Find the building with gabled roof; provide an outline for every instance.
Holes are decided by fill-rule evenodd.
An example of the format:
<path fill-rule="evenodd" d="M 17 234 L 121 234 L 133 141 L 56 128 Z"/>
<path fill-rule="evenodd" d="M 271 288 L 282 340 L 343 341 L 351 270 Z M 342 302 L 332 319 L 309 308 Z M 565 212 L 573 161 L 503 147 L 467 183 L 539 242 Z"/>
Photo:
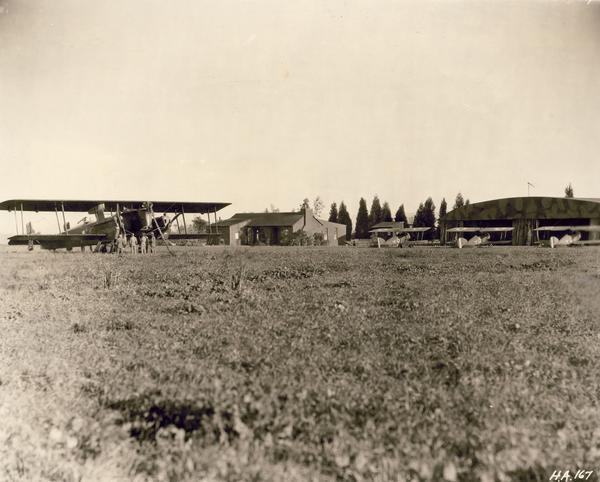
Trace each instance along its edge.
<path fill-rule="evenodd" d="M 295 212 L 272 212 L 250 213 L 236 213 L 231 218 L 218 222 L 215 227 L 225 245 L 286 245 L 290 243 L 293 236 L 303 232 L 306 237 L 311 237 L 326 245 L 336 245 L 341 244 L 345 241 L 346 225 L 335 223 L 317 218 L 311 209 L 305 209 Z"/>

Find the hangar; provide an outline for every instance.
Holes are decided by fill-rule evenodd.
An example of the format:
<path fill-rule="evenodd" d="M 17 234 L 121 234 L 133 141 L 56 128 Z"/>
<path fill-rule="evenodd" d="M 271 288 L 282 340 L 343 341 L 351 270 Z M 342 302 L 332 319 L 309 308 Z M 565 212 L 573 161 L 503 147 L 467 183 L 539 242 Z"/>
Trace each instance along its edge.
<path fill-rule="evenodd" d="M 440 237 L 443 243 L 450 241 L 450 235 L 447 230 L 454 227 L 502 227 L 511 228 L 510 237 L 513 245 L 530 245 L 544 240 L 550 234 L 535 229 L 548 226 L 600 226 L 600 198 L 531 197 L 514 197 L 486 201 L 467 205 L 448 212 L 440 224 Z M 600 232 L 585 232 L 582 239 L 592 241 L 600 239 Z"/>

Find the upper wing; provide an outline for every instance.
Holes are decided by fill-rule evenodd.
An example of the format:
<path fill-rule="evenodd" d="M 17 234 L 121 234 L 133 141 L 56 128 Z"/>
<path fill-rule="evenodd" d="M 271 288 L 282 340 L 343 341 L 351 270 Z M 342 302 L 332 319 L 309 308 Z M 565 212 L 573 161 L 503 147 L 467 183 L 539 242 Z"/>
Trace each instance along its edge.
<path fill-rule="evenodd" d="M 44 200 L 22 199 L 6 200 L 0 203 L 0 210 L 6 210 L 10 211 L 17 210 L 41 212 L 56 211 L 63 210 L 67 212 L 87 212 L 99 205 L 103 204 L 106 210 L 114 211 L 125 208 L 138 209 L 144 207 L 149 203 L 152 204 L 154 211 L 165 213 L 170 212 L 213 213 L 229 205 L 231 203 L 215 202 L 192 202 L 170 201 L 156 201 L 148 200 L 144 201 L 134 200 Z"/>
<path fill-rule="evenodd" d="M 581 226 L 545 226 L 536 228 L 535 231 L 573 231 L 578 232 L 576 231 L 585 232 L 600 232 L 600 226 L 598 225 L 590 226 L 592 225 L 583 225 Z"/>
<path fill-rule="evenodd" d="M 401 229 L 399 228 L 375 228 L 368 231 L 371 233 L 390 233 L 397 232 Z"/>
<path fill-rule="evenodd" d="M 410 233 L 413 232 L 425 232 L 431 229 L 430 227 L 413 227 L 411 228 L 403 228 L 398 231 L 403 232 Z"/>
<path fill-rule="evenodd" d="M 543 226 L 541 227 L 535 228 L 534 231 L 566 231 L 570 229 L 570 227 L 568 226 Z"/>
<path fill-rule="evenodd" d="M 455 233 L 478 232 L 480 231 L 480 228 L 472 227 L 456 227 L 454 228 L 447 229 L 448 234 L 449 233 Z"/>
<path fill-rule="evenodd" d="M 505 232 L 511 232 L 515 229 L 512 227 L 483 227 L 479 229 L 479 231 L 484 233 Z"/>

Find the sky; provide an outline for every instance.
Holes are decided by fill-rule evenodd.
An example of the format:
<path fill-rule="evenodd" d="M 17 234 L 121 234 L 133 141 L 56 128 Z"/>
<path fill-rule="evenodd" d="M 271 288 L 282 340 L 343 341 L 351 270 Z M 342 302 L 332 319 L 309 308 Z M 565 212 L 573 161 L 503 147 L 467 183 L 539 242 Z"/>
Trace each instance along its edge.
<path fill-rule="evenodd" d="M 219 216 L 226 218 L 236 212 L 257 211 L 273 206 L 283 211 L 297 208 L 304 198 L 321 197 L 326 205 L 344 200 L 354 220 L 361 196 L 370 204 L 374 195 L 390 203 L 393 213 L 402 202 L 410 214 L 430 195 L 438 207 L 442 196 L 451 204 L 459 191 L 472 202 L 527 194 L 527 182 L 532 182 L 531 195 L 562 196 L 569 181 L 579 197 L 600 197 L 600 1 L 300 0 L 286 3 L 279 0 L 105 0 L 97 2 L 74 0 L 0 0 L 0 198 L 128 199 L 232 202 Z M 13 214 L 0 213 L 0 237 L 15 233 Z M 56 227 L 54 217 L 33 214 L 34 226 Z"/>

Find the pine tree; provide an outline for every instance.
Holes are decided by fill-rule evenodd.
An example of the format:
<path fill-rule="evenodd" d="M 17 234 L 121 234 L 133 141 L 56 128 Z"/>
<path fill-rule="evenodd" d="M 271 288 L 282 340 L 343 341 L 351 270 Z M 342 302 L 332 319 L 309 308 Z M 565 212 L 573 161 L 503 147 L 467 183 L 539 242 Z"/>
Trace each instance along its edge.
<path fill-rule="evenodd" d="M 331 206 L 328 221 L 336 223 L 338 222 L 339 216 L 337 208 L 337 204 L 335 202 L 331 204 Z"/>
<path fill-rule="evenodd" d="M 442 220 L 445 216 L 447 213 L 447 204 L 445 198 L 443 198 L 440 204 L 439 213 L 439 220 Z"/>
<path fill-rule="evenodd" d="M 431 229 L 425 233 L 424 237 L 427 239 L 432 239 L 436 235 L 435 228 L 436 219 L 435 212 L 435 206 L 430 196 L 424 203 L 420 203 L 419 207 L 415 216 L 414 225 L 416 227 L 427 227 Z"/>
<path fill-rule="evenodd" d="M 356 223 L 356 227 L 355 231 L 357 239 L 365 239 L 369 237 L 369 215 L 367 210 L 366 201 L 361 197 L 359 204 L 359 209 L 357 214 Z"/>
<path fill-rule="evenodd" d="M 423 210 L 424 212 L 424 204 L 421 202 L 415 214 L 413 224 L 414 227 L 424 227 Z"/>
<path fill-rule="evenodd" d="M 438 236 L 441 242 L 444 243 L 445 238 L 446 224 L 445 217 L 447 213 L 447 204 L 445 198 L 443 198 L 440 204 L 438 220 Z"/>
<path fill-rule="evenodd" d="M 433 239 L 436 235 L 436 231 L 435 226 L 436 222 L 435 205 L 431 197 L 428 197 L 424 204 L 423 215 L 423 226 L 431 228 L 427 233 L 426 231 L 425 237 L 429 239 Z"/>
<path fill-rule="evenodd" d="M 368 215 L 368 222 L 369 228 L 382 221 L 382 210 L 380 202 L 377 194 L 373 199 L 370 211 Z"/>
<path fill-rule="evenodd" d="M 350 242 L 352 235 L 352 221 L 350 216 L 347 210 L 345 203 L 342 201 L 340 204 L 338 215 L 338 222 L 346 225 L 346 240 Z"/>
<path fill-rule="evenodd" d="M 574 196 L 574 191 L 571 183 L 569 183 L 567 187 L 566 185 L 565 192 L 565 197 L 569 198 L 573 198 Z"/>
<path fill-rule="evenodd" d="M 459 192 L 456 197 L 453 209 L 456 209 L 464 206 L 465 204 L 464 200 L 463 195 Z"/>
<path fill-rule="evenodd" d="M 382 215 L 381 213 L 382 221 L 385 222 L 391 222 L 393 219 L 391 213 L 390 207 L 388 203 L 389 202 L 384 202 L 382 209 Z"/>
<path fill-rule="evenodd" d="M 403 222 L 406 227 L 408 225 L 408 221 L 405 212 L 404 206 L 405 205 L 401 204 L 396 213 L 394 219 L 397 222 Z"/>

